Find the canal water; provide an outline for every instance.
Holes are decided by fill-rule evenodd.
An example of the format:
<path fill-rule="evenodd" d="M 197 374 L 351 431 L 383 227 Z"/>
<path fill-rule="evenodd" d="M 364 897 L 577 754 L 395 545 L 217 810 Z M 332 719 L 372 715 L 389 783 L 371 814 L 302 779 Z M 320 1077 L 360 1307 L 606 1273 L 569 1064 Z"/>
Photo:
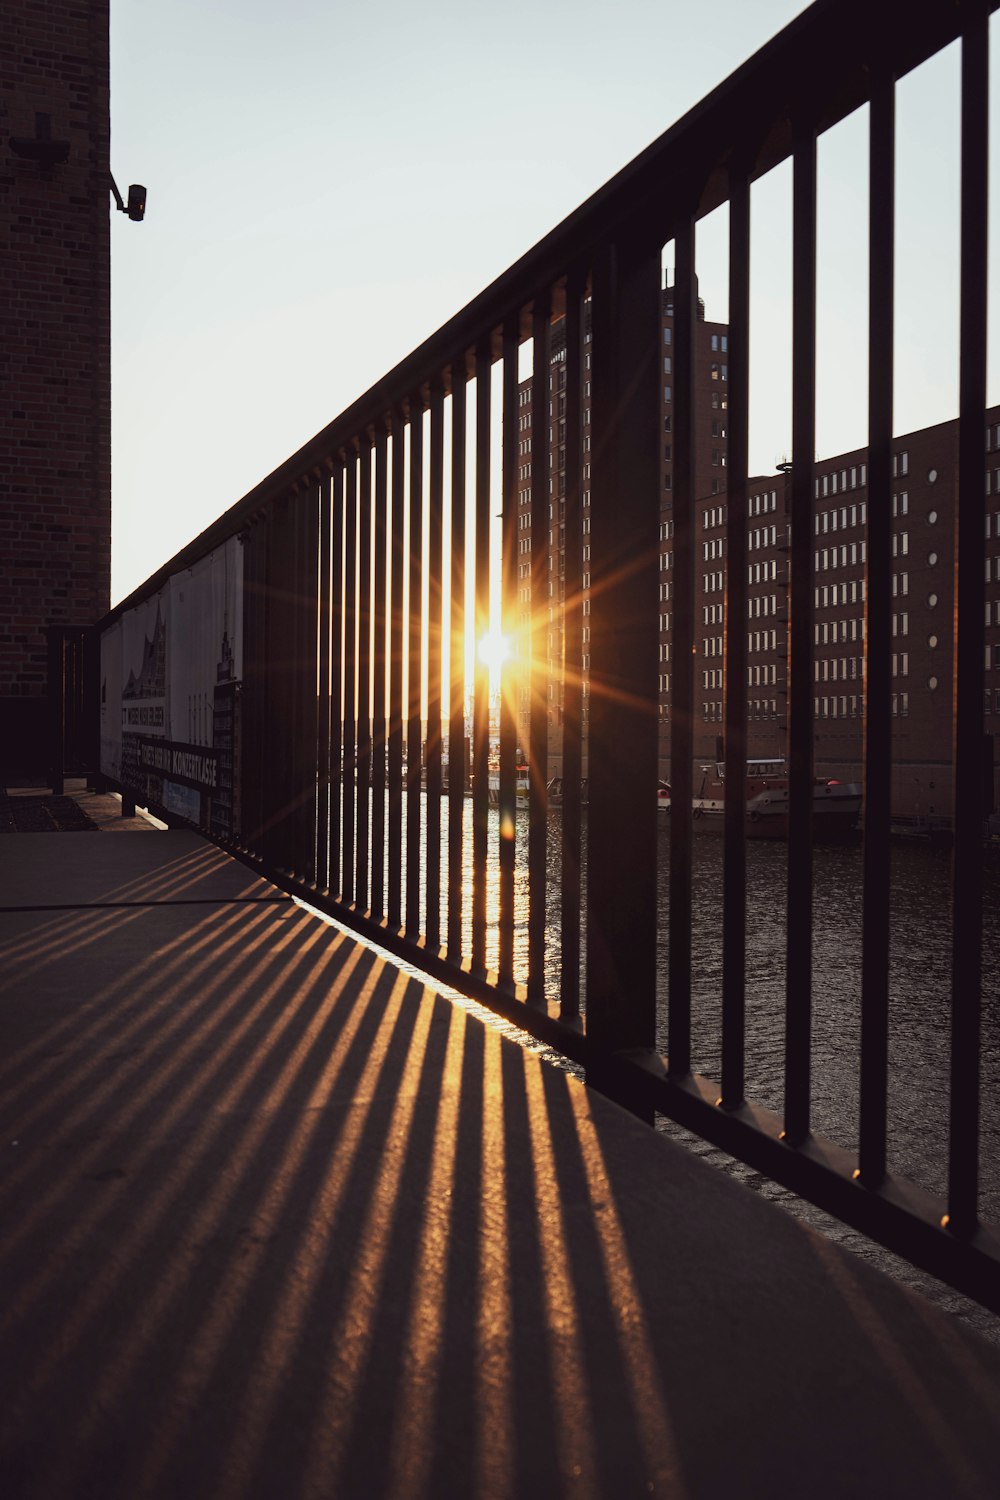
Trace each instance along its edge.
<path fill-rule="evenodd" d="M 892 853 L 888 1139 L 890 1170 L 941 1196 L 945 1195 L 948 1123 L 951 956 L 950 917 L 951 853 L 914 843 L 895 845 Z M 857 1149 L 860 1050 L 862 855 L 860 847 L 816 847 L 814 858 L 812 1129 L 850 1150 Z M 784 844 L 754 841 L 747 845 L 746 1088 L 747 1098 L 780 1114 L 783 1106 L 787 849 Z M 707 835 L 694 839 L 692 906 L 692 1067 L 716 1081 L 720 1077 L 721 1036 L 723 839 Z M 1000 1226 L 1000 860 L 987 859 L 984 919 L 981 1097 L 981 1212 L 984 1220 Z M 824 1228 L 870 1260 L 920 1286 L 924 1279 L 893 1257 L 666 1120 L 660 1126 L 714 1164 Z M 559 811 L 549 813 L 548 846 L 546 993 L 555 1000 L 559 991 L 560 908 Z M 666 1053 L 669 821 L 659 817 L 658 1047 Z M 515 901 L 515 978 L 527 979 L 528 817 L 519 811 L 516 832 Z M 499 874 L 497 813 L 491 811 L 487 879 L 487 963 L 496 964 Z M 466 951 L 471 930 L 471 803 L 465 802 L 464 926 Z M 950 1301 L 985 1333 L 1000 1340 L 999 1320 L 932 1286 L 937 1301 Z M 446 870 L 448 809 L 442 804 L 442 863 Z M 443 876 L 441 896 L 443 932 L 447 886 Z M 581 930 L 585 945 L 585 902 L 581 901 Z"/>

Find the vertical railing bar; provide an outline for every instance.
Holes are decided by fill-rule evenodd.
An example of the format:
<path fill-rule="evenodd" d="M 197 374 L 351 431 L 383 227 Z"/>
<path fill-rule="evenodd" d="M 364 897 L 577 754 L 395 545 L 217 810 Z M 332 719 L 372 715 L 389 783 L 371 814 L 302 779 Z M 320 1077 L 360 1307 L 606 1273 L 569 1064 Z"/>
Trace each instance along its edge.
<path fill-rule="evenodd" d="M 490 548 L 490 449 L 492 358 L 491 338 L 487 334 L 476 348 L 475 560 L 474 599 L 475 625 L 475 658 L 473 744 L 473 841 L 472 966 L 474 970 L 486 969 L 487 874 L 489 814 L 488 794 L 489 738 L 489 670 L 477 647 L 489 628 Z"/>
<path fill-rule="evenodd" d="M 302 698 L 300 715 L 301 733 L 300 761 L 303 786 L 301 831 L 302 845 L 300 873 L 307 884 L 315 886 L 317 873 L 317 840 L 319 716 L 318 681 L 318 638 L 319 604 L 317 567 L 319 528 L 320 486 L 315 476 L 310 476 L 300 501 L 302 540 L 300 577 L 301 597 L 299 602 L 302 664 L 301 685 Z"/>
<path fill-rule="evenodd" d="M 343 705 L 342 899 L 350 905 L 355 899 L 355 825 L 357 770 L 357 628 L 358 621 L 357 574 L 358 513 L 357 452 L 353 444 L 347 448 L 345 472 L 344 541 L 344 682 Z"/>
<path fill-rule="evenodd" d="M 645 1101 L 621 1095 L 601 1066 L 613 1053 L 654 1047 L 656 1027 L 658 664 L 657 604 L 659 496 L 661 481 L 662 366 L 660 324 L 660 241 L 647 221 L 636 218 L 596 258 L 592 304 L 593 352 L 593 484 L 591 514 L 591 620 L 589 650 L 586 1023 L 600 1075 L 592 1079 L 638 1113 L 647 1114 Z"/>
<path fill-rule="evenodd" d="M 464 707 L 466 658 L 465 623 L 466 555 L 466 427 L 467 382 L 464 356 L 453 361 L 451 376 L 452 455 L 451 470 L 451 639 L 449 705 L 449 812 L 447 946 L 449 961 L 459 965 L 462 957 L 462 924 L 465 784 L 467 760 L 466 756 Z"/>
<path fill-rule="evenodd" d="M 265 565 L 267 528 L 263 514 L 259 512 L 250 519 L 245 550 L 247 579 L 244 594 L 244 665 L 241 743 L 242 774 L 241 778 L 242 842 L 244 849 L 255 855 L 262 854 L 262 803 L 266 676 L 266 615 L 267 605 Z"/>
<path fill-rule="evenodd" d="M 868 485 L 865 612 L 864 825 L 862 923 L 861 1030 L 858 1178 L 866 1186 L 875 1189 L 884 1181 L 886 1166 L 890 920 L 890 837 L 892 750 L 891 691 L 891 540 L 894 303 L 895 85 L 892 73 L 879 59 L 874 66 L 870 111 L 869 340 Z"/>
<path fill-rule="evenodd" d="M 261 511 L 257 519 L 259 558 L 258 582 L 261 604 L 258 667 L 258 701 L 257 806 L 258 817 L 257 850 L 263 860 L 267 860 L 270 834 L 270 822 L 273 792 L 273 745 L 267 731 L 272 709 L 272 664 L 271 651 L 273 628 L 272 619 L 275 603 L 271 586 L 274 502 Z"/>
<path fill-rule="evenodd" d="M 546 920 L 548 780 L 548 674 L 540 667 L 545 653 L 550 609 L 546 589 L 549 576 L 548 471 L 549 444 L 532 442 L 530 505 L 530 603 L 525 643 L 529 713 L 529 819 L 528 1004 L 535 1008 L 545 1010 L 545 940 Z M 537 391 L 544 399 L 549 384 L 550 361 L 551 295 L 547 289 L 536 296 L 532 316 L 533 365 L 532 376 L 532 432 L 533 436 Z"/>
<path fill-rule="evenodd" d="M 404 617 L 403 585 L 406 563 L 404 547 L 405 491 L 405 420 L 401 411 L 395 410 L 391 417 L 392 458 L 391 489 L 390 638 L 389 669 L 388 792 L 388 882 L 387 921 L 391 930 L 398 931 L 402 926 L 403 715 Z"/>
<path fill-rule="evenodd" d="M 668 1068 L 673 1075 L 684 1076 L 691 1071 L 691 972 L 694 661 L 695 441 L 695 329 L 696 325 L 695 228 L 693 214 L 685 213 L 675 224 L 674 362 L 673 403 L 673 504 L 671 716 L 670 745 L 671 813 L 669 869 Z"/>
<path fill-rule="evenodd" d="M 444 459 L 444 386 L 439 375 L 431 383 L 429 395 L 430 423 L 427 584 L 428 592 L 428 630 L 427 651 L 428 673 L 426 760 L 426 899 L 425 934 L 428 946 L 432 951 L 440 947 L 441 876 L 442 709 L 443 695 L 442 662 L 444 640 L 443 627 L 443 481 Z"/>
<path fill-rule="evenodd" d="M 500 983 L 510 985 L 514 983 L 514 885 L 516 850 L 516 787 L 517 711 L 523 662 L 511 655 L 502 666 L 499 727 L 499 951 L 498 970 Z M 519 343 L 519 315 L 513 312 L 504 320 L 502 340 L 502 368 L 501 483 L 502 487 L 501 558 L 501 634 L 509 642 L 514 639 L 516 615 L 517 441 L 517 403 Z"/>
<path fill-rule="evenodd" d="M 342 837 L 343 784 L 343 662 L 345 634 L 344 557 L 344 468 L 341 456 L 337 455 L 333 462 L 331 528 L 330 754 L 329 765 L 330 798 L 329 813 L 329 887 L 332 894 L 341 896 L 343 891 Z"/>
<path fill-rule="evenodd" d="M 372 547 L 372 449 L 370 435 L 363 432 L 360 441 L 358 532 L 358 655 L 357 678 L 357 759 L 355 889 L 355 902 L 362 912 L 369 908 L 369 884 L 371 772 L 371 650 L 372 617 L 371 584 Z"/>
<path fill-rule="evenodd" d="M 270 596 L 268 652 L 269 686 L 269 711 L 273 717 L 267 727 L 266 741 L 270 752 L 267 773 L 268 814 L 267 819 L 267 861 L 279 870 L 288 872 L 291 862 L 289 831 L 292 781 L 291 766 L 293 707 L 292 639 L 293 627 L 293 531 L 291 498 L 284 494 L 271 507 L 269 558 L 269 592 Z"/>
<path fill-rule="evenodd" d="M 267 600 L 267 635 L 265 651 L 266 691 L 266 717 L 263 736 L 263 848 L 265 862 L 279 864 L 278 837 L 279 799 L 282 794 L 281 772 L 284 672 L 281 657 L 281 638 L 280 557 L 283 533 L 283 501 L 277 497 L 267 508 L 267 542 L 265 556 Z"/>
<path fill-rule="evenodd" d="M 814 685 L 812 680 L 814 600 L 813 474 L 815 451 L 816 246 L 816 134 L 814 121 L 803 115 L 793 125 L 793 252 L 791 565 L 789 679 L 789 801 L 784 1139 L 798 1145 L 810 1131 L 813 790 Z"/>
<path fill-rule="evenodd" d="M 48 779 L 53 795 L 62 796 L 65 788 L 66 674 L 66 642 L 63 627 L 51 624 L 46 630 L 47 640 L 47 681 L 49 729 L 48 744 Z"/>
<path fill-rule="evenodd" d="M 421 729 L 423 522 L 423 404 L 421 398 L 411 399 L 409 415 L 410 450 L 409 534 L 409 601 L 407 737 L 406 850 L 406 932 L 415 938 L 421 930 L 420 906 L 421 852 L 422 740 Z"/>
<path fill-rule="evenodd" d="M 288 609 L 289 615 L 288 648 L 289 652 L 288 685 L 290 695 L 288 780 L 285 784 L 288 804 L 289 838 L 288 871 L 299 879 L 303 877 L 306 860 L 305 807 L 307 790 L 304 763 L 305 683 L 305 658 L 303 648 L 303 619 L 305 611 L 303 570 L 305 540 L 304 491 L 297 486 L 289 502 L 290 562 Z"/>
<path fill-rule="evenodd" d="M 331 726 L 330 714 L 331 618 L 331 479 L 327 474 L 319 481 L 318 492 L 317 581 L 318 593 L 317 812 L 317 856 L 316 885 L 321 892 L 328 893 L 330 885 L 330 858 L 329 835 L 330 791 L 329 775 Z"/>
<path fill-rule="evenodd" d="M 747 495 L 749 423 L 750 192 L 749 164 L 744 160 L 734 167 L 730 182 L 729 221 L 729 344 L 726 562 L 725 703 L 725 832 L 723 886 L 722 1082 L 720 1104 L 727 1109 L 737 1109 L 744 1103 L 745 1079 L 746 847 L 747 663 L 748 647 Z"/>
<path fill-rule="evenodd" d="M 562 711 L 562 799 L 560 985 L 560 1019 L 575 1024 L 581 1011 L 582 683 L 582 582 L 583 304 L 587 273 L 584 267 L 574 267 L 568 272 L 565 295 L 566 381 L 565 506 L 557 493 L 549 500 L 550 478 L 549 412 L 558 412 L 557 368 L 549 361 L 533 388 L 532 507 L 539 510 L 547 536 L 551 537 L 547 573 L 539 562 L 539 580 L 543 596 L 549 591 L 545 578 L 555 591 L 549 616 L 562 638 L 562 659 L 555 677 L 554 712 Z M 537 477 L 540 492 L 534 488 L 535 464 L 541 459 L 545 465 Z M 564 596 L 557 597 L 561 582 Z"/>
<path fill-rule="evenodd" d="M 970 4 L 962 31 L 959 466 L 955 543 L 955 620 L 953 650 L 954 790 L 952 909 L 950 1124 L 947 1227 L 957 1236 L 970 1237 L 978 1226 L 978 1209 L 984 808 L 983 701 L 984 668 L 983 473 L 983 434 L 986 399 L 989 74 L 989 7 L 984 3 Z"/>
<path fill-rule="evenodd" d="M 374 628 L 373 667 L 374 699 L 372 705 L 372 750 L 371 907 L 373 919 L 378 920 L 384 915 L 385 889 L 386 690 L 387 554 L 387 430 L 383 420 L 375 424 L 374 461 L 375 465 L 374 526 L 373 538 L 374 556 Z"/>

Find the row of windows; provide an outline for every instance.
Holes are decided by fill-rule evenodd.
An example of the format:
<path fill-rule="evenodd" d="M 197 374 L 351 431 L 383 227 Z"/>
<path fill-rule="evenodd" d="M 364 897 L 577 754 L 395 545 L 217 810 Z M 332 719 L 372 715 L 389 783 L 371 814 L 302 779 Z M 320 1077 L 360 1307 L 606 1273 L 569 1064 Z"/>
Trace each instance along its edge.
<path fill-rule="evenodd" d="M 748 601 L 748 617 L 753 618 L 765 617 L 777 614 L 777 597 L 775 594 L 755 596 Z"/>
<path fill-rule="evenodd" d="M 818 549 L 814 555 L 815 567 L 817 571 L 826 570 L 840 566 L 863 564 L 866 559 L 866 542 L 843 544 L 837 547 Z M 908 551 L 908 533 L 902 533 L 902 554 L 906 555 Z M 893 556 L 897 555 L 896 536 L 893 536 Z"/>
<path fill-rule="evenodd" d="M 818 498 L 847 492 L 866 485 L 866 464 L 861 464 L 816 477 L 814 481 L 814 497 Z M 908 469 L 904 467 L 901 472 L 906 473 Z M 893 475 L 896 471 L 894 458 Z"/>
<path fill-rule="evenodd" d="M 861 657 L 817 659 L 814 663 L 814 681 L 833 681 L 853 679 L 863 675 Z"/>
<path fill-rule="evenodd" d="M 816 623 L 814 629 L 814 640 L 817 645 L 835 644 L 839 641 L 845 642 L 849 639 L 855 641 L 865 639 L 865 623 L 863 618 L 855 617 L 849 620 L 845 619 Z M 897 617 L 893 616 L 894 626 L 892 633 L 896 634 L 895 624 Z M 904 614 L 903 619 L 908 619 Z"/>
<path fill-rule="evenodd" d="M 776 546 L 776 527 L 773 523 L 770 527 L 766 526 L 752 529 L 748 534 L 747 541 L 749 551 L 766 546 Z"/>
<path fill-rule="evenodd" d="M 866 502 L 815 513 L 815 531 L 817 535 L 866 524 Z M 902 513 L 907 514 L 907 495 L 902 495 L 903 507 Z M 893 495 L 893 514 L 896 514 L 896 496 Z"/>
<path fill-rule="evenodd" d="M 707 561 L 721 559 L 724 554 L 724 539 L 720 537 L 709 540 L 703 543 L 703 560 Z"/>
<path fill-rule="evenodd" d="M 820 718 L 857 717 L 859 708 L 859 695 L 843 695 L 839 697 L 819 696 L 814 698 L 814 716 Z M 895 701 L 892 711 L 896 711 Z"/>
<path fill-rule="evenodd" d="M 748 508 L 750 516 L 754 517 L 764 514 L 777 512 L 777 494 L 776 490 L 769 490 L 749 497 Z"/>
<path fill-rule="evenodd" d="M 866 597 L 865 580 L 852 580 L 837 584 L 817 586 L 815 590 L 815 604 L 817 608 L 831 608 L 850 603 L 863 603 Z M 900 577 L 903 581 L 901 593 L 908 593 L 908 574 L 897 575 L 893 574 L 893 597 L 897 592 L 897 582 Z"/>
<path fill-rule="evenodd" d="M 747 700 L 747 708 L 748 718 L 752 720 L 776 719 L 779 717 L 778 702 L 777 698 L 755 698 Z M 722 723 L 724 718 L 723 705 L 720 700 L 703 702 L 702 709 L 702 717 L 705 722 Z"/>

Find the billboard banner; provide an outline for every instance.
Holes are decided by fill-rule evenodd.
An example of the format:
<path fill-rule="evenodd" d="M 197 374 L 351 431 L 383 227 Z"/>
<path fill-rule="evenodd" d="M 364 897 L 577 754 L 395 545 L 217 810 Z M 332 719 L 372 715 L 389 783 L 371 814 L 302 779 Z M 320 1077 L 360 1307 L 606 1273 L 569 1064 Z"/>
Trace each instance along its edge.
<path fill-rule="evenodd" d="M 240 832 L 239 777 L 243 583 L 242 546 L 236 537 L 186 570 L 173 576 L 159 592 L 123 614 L 102 636 L 101 699 L 101 770 L 131 793 L 141 806 L 154 804 L 229 838 Z"/>

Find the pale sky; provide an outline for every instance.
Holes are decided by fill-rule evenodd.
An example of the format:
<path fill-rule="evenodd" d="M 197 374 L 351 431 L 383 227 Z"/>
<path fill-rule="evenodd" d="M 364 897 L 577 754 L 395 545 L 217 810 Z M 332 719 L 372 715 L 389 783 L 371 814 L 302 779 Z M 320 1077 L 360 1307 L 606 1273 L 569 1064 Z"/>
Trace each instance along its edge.
<path fill-rule="evenodd" d="M 123 193 L 131 181 L 148 187 L 148 216 L 140 226 L 113 212 L 113 600 L 123 597 L 401 359 L 796 15 L 798 0 L 720 0 L 702 7 L 674 1 L 512 0 L 502 8 L 446 0 L 349 8 L 325 0 L 112 0 L 112 169 Z M 899 87 L 897 432 L 948 418 L 957 411 L 957 49 L 952 48 Z M 865 443 L 867 279 L 867 111 L 862 111 L 820 143 L 819 454 L 835 453 Z M 786 165 L 754 188 L 751 468 L 766 472 L 789 448 L 790 173 Z M 699 230 L 699 273 L 710 319 L 727 317 L 724 209 Z"/>

